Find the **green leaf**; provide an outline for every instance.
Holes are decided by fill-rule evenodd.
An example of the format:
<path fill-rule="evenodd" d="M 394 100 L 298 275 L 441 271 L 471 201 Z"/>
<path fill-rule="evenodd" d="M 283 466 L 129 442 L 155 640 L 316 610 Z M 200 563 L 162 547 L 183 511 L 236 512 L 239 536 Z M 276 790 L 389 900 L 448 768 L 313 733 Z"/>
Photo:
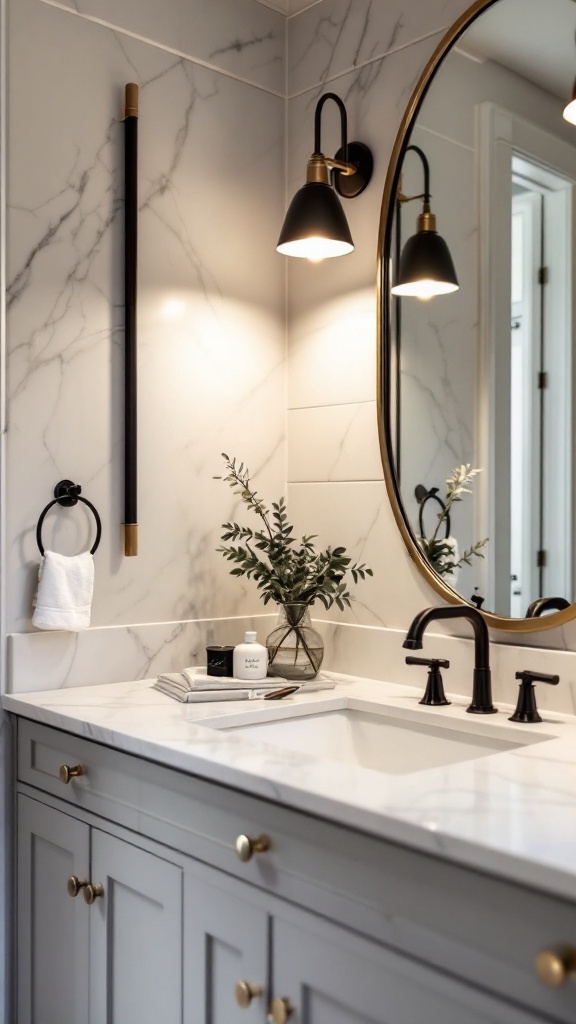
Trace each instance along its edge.
<path fill-rule="evenodd" d="M 221 525 L 223 542 L 236 542 L 215 549 L 236 567 L 230 570 L 232 575 L 253 579 L 265 605 L 272 600 L 280 603 L 294 601 L 311 604 L 318 599 L 327 610 L 336 602 L 340 608 L 350 604 L 350 596 L 343 581 L 349 570 L 355 583 L 373 572 L 364 565 L 353 565 L 343 546 L 327 549 L 317 553 L 313 544 L 318 535 L 303 535 L 298 545 L 293 535 L 294 529 L 289 520 L 284 497 L 271 504 L 272 513 L 270 517 L 265 504 L 252 487 L 248 467 L 222 452 L 228 474 L 223 478 L 237 497 L 260 519 L 261 527 L 258 531 L 231 521 Z"/>

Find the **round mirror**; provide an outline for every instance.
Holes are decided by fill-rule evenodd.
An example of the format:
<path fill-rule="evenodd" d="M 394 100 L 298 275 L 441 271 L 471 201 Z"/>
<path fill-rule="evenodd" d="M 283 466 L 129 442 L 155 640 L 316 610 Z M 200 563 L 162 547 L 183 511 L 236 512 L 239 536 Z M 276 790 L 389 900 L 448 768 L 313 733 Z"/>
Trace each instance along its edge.
<path fill-rule="evenodd" d="M 576 125 L 568 120 L 576 73 L 576 2 L 572 0 L 479 0 L 453 26 L 441 42 L 412 95 L 395 144 L 385 186 L 379 238 L 379 422 L 384 471 L 397 522 L 413 559 L 434 589 L 450 602 L 476 604 L 495 628 L 524 632 L 557 626 L 576 616 L 576 474 L 575 291 L 572 285 L 576 263 Z"/>

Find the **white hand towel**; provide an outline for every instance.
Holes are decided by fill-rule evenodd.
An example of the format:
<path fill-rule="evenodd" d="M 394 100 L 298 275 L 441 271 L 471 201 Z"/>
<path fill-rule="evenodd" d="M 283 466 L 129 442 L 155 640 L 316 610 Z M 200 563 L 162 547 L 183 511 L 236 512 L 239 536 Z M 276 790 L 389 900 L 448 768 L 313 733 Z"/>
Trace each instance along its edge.
<path fill-rule="evenodd" d="M 94 579 L 94 560 L 90 552 L 69 556 L 46 550 L 40 562 L 38 588 L 34 603 L 35 609 L 32 620 L 33 625 L 41 629 L 79 631 L 89 627 L 90 621 Z"/>

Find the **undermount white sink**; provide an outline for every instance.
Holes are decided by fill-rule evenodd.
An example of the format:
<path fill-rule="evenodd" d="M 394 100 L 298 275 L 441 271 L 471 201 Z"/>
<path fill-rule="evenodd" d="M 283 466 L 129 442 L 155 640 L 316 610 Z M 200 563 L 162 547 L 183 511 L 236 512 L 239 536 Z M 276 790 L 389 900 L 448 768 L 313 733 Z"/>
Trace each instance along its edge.
<path fill-rule="evenodd" d="M 220 715 L 203 721 L 201 725 L 226 731 L 243 738 L 261 741 L 275 746 L 376 770 L 388 774 L 405 774 L 462 762 L 510 750 L 550 738 L 521 731 L 522 727 L 503 725 L 498 727 L 471 717 L 469 721 L 453 719 L 440 723 L 431 720 L 426 709 L 401 708 L 352 697 L 341 697 L 311 705 L 281 705 L 250 711 Z"/>

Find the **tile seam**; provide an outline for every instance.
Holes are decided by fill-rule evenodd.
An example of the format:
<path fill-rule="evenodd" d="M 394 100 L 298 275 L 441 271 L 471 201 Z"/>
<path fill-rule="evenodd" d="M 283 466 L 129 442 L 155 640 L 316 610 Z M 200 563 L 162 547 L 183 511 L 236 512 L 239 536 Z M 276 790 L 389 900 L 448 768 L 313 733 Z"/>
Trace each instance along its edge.
<path fill-rule="evenodd" d="M 36 0 L 38 2 L 99 26 L 106 29 L 168 53 L 211 71 L 281 99 L 285 99 L 284 94 L 261 84 L 230 71 L 208 61 L 149 38 L 143 35 L 106 21 L 93 15 L 89 15 L 75 10 L 56 0 Z"/>
<path fill-rule="evenodd" d="M 413 46 L 446 32 L 446 27 L 441 27 L 423 35 L 366 60 L 348 67 L 338 72 L 293 93 L 290 93 L 287 98 L 291 100 L 295 99 L 314 91 L 350 74 L 359 72 L 364 68 L 397 54 Z M 42 2 L 48 2 L 48 0 L 42 0 Z"/>

